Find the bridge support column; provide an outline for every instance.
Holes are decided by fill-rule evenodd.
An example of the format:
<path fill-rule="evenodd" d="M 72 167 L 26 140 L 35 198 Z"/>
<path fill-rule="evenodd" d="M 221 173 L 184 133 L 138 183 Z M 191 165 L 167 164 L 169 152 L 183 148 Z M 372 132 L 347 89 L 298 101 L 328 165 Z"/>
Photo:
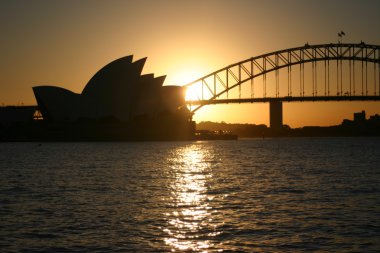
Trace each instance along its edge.
<path fill-rule="evenodd" d="M 278 101 L 272 101 L 269 103 L 270 107 L 270 128 L 273 129 L 281 129 L 283 125 L 283 119 L 282 106 L 282 102 Z"/>

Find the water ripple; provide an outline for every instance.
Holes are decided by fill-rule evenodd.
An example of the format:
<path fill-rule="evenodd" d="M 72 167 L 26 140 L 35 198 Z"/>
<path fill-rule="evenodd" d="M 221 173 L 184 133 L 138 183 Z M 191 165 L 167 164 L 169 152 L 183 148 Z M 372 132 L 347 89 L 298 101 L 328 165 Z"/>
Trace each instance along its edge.
<path fill-rule="evenodd" d="M 0 252 L 7 252 L 243 252 L 377 252 L 380 248 L 378 240 L 380 236 L 380 138 L 301 138 L 297 139 L 259 139 L 235 141 L 116 143 L 45 143 L 37 146 L 33 143 L 0 143 L 0 149 Z"/>

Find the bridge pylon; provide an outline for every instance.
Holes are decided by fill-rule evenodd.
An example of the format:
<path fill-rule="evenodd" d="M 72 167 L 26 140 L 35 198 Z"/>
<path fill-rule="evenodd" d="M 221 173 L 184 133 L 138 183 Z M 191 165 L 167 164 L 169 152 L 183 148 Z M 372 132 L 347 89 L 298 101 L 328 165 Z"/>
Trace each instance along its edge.
<path fill-rule="evenodd" d="M 274 130 L 278 130 L 282 128 L 283 124 L 283 117 L 282 102 L 280 101 L 271 101 L 269 102 L 270 112 L 270 128 Z"/>

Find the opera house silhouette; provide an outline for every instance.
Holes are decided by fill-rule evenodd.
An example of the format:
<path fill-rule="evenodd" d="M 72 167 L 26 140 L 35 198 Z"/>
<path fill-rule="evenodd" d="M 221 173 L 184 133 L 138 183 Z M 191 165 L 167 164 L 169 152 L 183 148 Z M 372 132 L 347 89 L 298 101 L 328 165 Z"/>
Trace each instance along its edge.
<path fill-rule="evenodd" d="M 44 120 L 31 126 L 25 135 L 33 140 L 75 141 L 122 140 L 187 140 L 194 136 L 195 124 L 191 119 L 191 114 L 185 103 L 185 89 L 180 86 L 162 86 L 166 76 L 155 77 L 151 74 L 141 75 L 146 58 L 133 62 L 133 56 L 131 55 L 116 60 L 103 67 L 91 78 L 80 95 L 64 88 L 53 86 L 37 86 L 32 88 L 40 111 Z"/>

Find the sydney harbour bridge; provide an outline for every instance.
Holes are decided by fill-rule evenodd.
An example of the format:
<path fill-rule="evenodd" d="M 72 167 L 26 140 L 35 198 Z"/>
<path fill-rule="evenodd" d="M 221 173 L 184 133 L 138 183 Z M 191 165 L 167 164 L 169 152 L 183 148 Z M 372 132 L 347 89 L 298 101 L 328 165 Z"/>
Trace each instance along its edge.
<path fill-rule="evenodd" d="M 337 43 L 314 45 L 305 44 L 304 46 L 277 51 L 250 58 L 225 67 L 198 79 L 186 85 L 189 94 L 198 94 L 195 96 L 187 97 L 186 102 L 193 114 L 205 105 L 216 104 L 241 103 L 259 103 L 268 102 L 270 107 L 270 126 L 274 128 L 282 126 L 282 102 L 324 101 L 380 101 L 380 45 L 369 45 L 363 42 L 357 44 L 345 43 Z"/>

